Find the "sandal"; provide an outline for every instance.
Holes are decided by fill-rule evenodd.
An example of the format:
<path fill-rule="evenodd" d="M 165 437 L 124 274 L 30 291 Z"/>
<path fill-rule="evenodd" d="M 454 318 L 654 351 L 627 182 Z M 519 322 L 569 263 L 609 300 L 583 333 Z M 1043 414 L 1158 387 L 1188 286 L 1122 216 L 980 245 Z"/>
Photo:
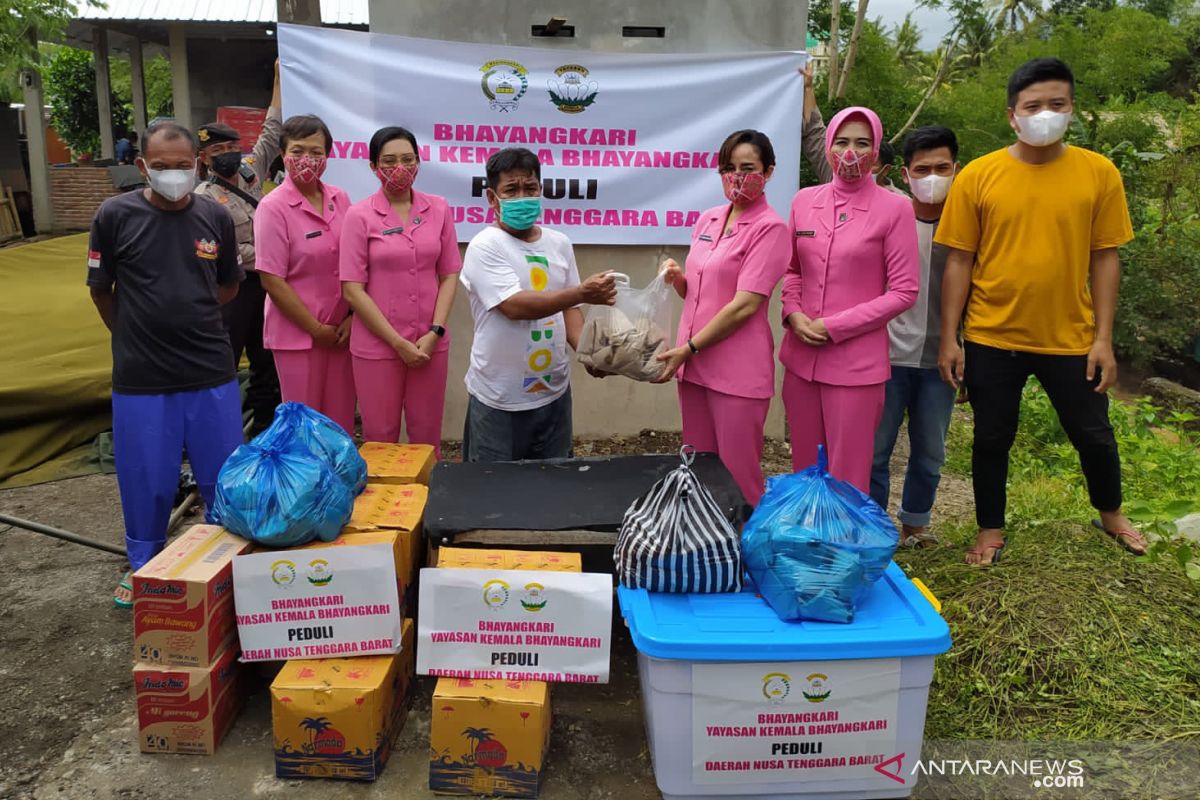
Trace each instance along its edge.
<path fill-rule="evenodd" d="M 1144 555 L 1148 546 L 1148 542 L 1142 534 L 1131 526 L 1121 528 L 1113 530 L 1106 529 L 1100 519 L 1093 519 L 1090 524 L 1115 540 L 1126 550 L 1136 556 Z"/>
<path fill-rule="evenodd" d="M 968 561 L 967 565 L 982 568 L 987 568 L 1000 563 L 1003 551 L 1007 543 L 1003 538 L 999 544 L 976 545 L 973 549 L 967 551 L 967 555 L 973 554 L 980 557 L 981 559 L 991 551 L 991 558 L 987 561 L 974 562 Z"/>
<path fill-rule="evenodd" d="M 941 544 L 941 540 L 927 526 L 912 527 L 903 524 L 899 543 L 900 547 L 917 549 L 937 546 Z"/>
<path fill-rule="evenodd" d="M 113 602 L 116 607 L 122 609 L 131 609 L 133 605 L 133 589 L 131 581 L 132 571 L 126 571 L 113 593 Z"/>

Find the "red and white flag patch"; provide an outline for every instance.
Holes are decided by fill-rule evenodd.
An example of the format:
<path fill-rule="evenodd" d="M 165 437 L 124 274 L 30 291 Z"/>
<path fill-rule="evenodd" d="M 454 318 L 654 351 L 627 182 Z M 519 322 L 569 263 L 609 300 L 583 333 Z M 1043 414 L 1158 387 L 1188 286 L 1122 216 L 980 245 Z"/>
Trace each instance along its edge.
<path fill-rule="evenodd" d="M 87 263 L 89 268 L 99 268 L 101 264 L 101 254 L 99 251 L 89 250 Z"/>

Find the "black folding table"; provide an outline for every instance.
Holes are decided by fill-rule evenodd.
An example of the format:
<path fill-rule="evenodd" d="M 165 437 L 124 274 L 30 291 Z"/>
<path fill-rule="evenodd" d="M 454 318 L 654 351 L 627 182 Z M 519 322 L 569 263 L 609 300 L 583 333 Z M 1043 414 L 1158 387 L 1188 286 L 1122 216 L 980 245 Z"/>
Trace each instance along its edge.
<path fill-rule="evenodd" d="M 614 545 L 627 508 L 681 462 L 679 455 L 637 455 L 494 463 L 440 463 L 433 469 L 423 528 L 431 547 L 464 544 L 498 546 L 555 546 Z M 699 453 L 691 467 L 737 530 L 751 511 L 731 475 L 715 454 Z"/>

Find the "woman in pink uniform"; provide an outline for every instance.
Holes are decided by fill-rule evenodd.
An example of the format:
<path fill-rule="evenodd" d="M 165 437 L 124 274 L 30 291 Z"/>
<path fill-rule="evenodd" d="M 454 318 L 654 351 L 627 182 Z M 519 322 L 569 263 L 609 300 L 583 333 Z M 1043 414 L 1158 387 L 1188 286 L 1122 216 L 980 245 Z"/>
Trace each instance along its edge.
<path fill-rule="evenodd" d="M 764 188 L 775 167 L 775 154 L 767 136 L 755 130 L 741 130 L 728 137 L 719 151 L 719 170 L 728 203 L 704 211 L 694 228 L 685 273 L 674 260 L 664 261 L 665 278 L 685 301 L 676 347 L 658 357 L 665 364 L 660 383 L 677 374 L 684 442 L 700 450 L 717 452 L 749 503 L 756 506 L 765 489 L 761 463 L 764 424 L 774 391 L 774 342 L 767 316 L 767 301 L 786 270 L 789 255 L 788 228 L 764 197 Z"/>
<path fill-rule="evenodd" d="M 300 402 L 324 414 L 354 435 L 355 397 L 349 344 L 350 308 L 343 297 L 339 275 L 339 245 L 341 230 L 351 201 L 343 190 L 320 181 L 333 140 L 327 126 L 316 115 L 293 116 L 284 123 L 280 142 L 287 178 L 260 202 L 254 218 L 256 266 L 267 294 L 263 344 L 273 352 L 283 400 Z"/>
<path fill-rule="evenodd" d="M 360 405 L 364 440 L 397 443 L 404 417 L 410 442 L 432 445 L 439 454 L 448 364 L 449 341 L 445 327 L 454 299 L 461 262 L 454 223 L 444 198 L 416 192 L 412 187 L 419 171 L 419 152 L 414 134 L 402 127 L 385 127 L 374 134 L 369 146 L 371 167 L 382 184 L 380 191 L 350 208 L 342 231 L 340 268 L 343 292 L 355 314 L 350 338 L 354 378 Z"/>
<path fill-rule="evenodd" d="M 831 473 L 868 493 L 873 453 L 873 437 L 882 412 L 886 382 L 890 375 L 887 323 L 916 302 L 920 261 L 912 202 L 879 186 L 871 175 L 882 136 L 882 126 L 874 111 L 854 106 L 838 113 L 827 127 L 826 150 L 834 175 L 832 183 L 799 190 L 793 201 L 790 216 L 792 255 L 783 290 L 783 314 L 787 330 L 779 358 L 785 367 L 783 395 L 791 436 L 793 468 L 798 471 L 816 462 L 818 445 L 826 446 Z"/>

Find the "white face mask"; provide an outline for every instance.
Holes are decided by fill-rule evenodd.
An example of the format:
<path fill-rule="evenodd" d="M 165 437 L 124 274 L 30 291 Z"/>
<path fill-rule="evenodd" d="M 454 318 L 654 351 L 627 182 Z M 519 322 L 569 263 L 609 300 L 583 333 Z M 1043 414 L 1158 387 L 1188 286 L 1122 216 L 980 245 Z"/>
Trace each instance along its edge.
<path fill-rule="evenodd" d="M 909 179 L 908 183 L 914 197 L 920 202 L 928 204 L 939 204 L 945 201 L 954 176 L 942 176 L 933 174 L 920 178 Z"/>
<path fill-rule="evenodd" d="M 1022 142 L 1035 147 L 1042 147 L 1054 144 L 1062 139 L 1071 121 L 1071 114 L 1045 110 L 1028 117 L 1015 116 L 1018 129 L 1018 137 Z"/>
<path fill-rule="evenodd" d="M 157 170 L 146 168 L 149 183 L 152 190 L 169 201 L 176 202 L 187 196 L 195 188 L 196 176 L 195 165 L 189 170 L 175 169 Z"/>

